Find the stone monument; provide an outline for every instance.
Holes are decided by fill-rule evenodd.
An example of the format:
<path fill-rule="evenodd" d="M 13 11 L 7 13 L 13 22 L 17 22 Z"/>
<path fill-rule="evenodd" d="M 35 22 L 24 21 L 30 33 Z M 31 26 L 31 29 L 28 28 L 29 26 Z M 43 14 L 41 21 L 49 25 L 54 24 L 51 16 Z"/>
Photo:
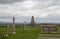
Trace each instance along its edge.
<path fill-rule="evenodd" d="M 12 30 L 12 34 L 16 34 L 15 29 L 15 17 L 13 17 L 13 21 Z"/>
<path fill-rule="evenodd" d="M 26 27 L 26 22 L 24 21 L 22 28 L 23 33 Z"/>
<path fill-rule="evenodd" d="M 34 26 L 35 28 L 35 25 L 34 16 L 32 16 L 30 25 L 32 29 Z"/>
<path fill-rule="evenodd" d="M 26 27 L 26 21 L 24 21 L 24 31 Z"/>
<path fill-rule="evenodd" d="M 57 33 L 57 26 L 58 25 L 49 23 L 45 23 L 40 25 L 41 27 L 41 32 L 44 33 Z"/>

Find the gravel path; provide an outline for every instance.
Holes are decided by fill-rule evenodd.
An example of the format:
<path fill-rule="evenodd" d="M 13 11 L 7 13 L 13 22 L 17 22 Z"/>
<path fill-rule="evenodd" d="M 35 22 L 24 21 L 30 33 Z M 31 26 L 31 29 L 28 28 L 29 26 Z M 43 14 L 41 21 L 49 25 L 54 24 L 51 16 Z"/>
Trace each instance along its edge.
<path fill-rule="evenodd" d="M 60 39 L 60 35 L 58 34 L 38 34 L 40 35 L 36 38 L 41 39 Z M 51 37 L 51 36 L 55 36 L 55 37 Z M 56 37 L 57 35 L 59 37 Z M 48 38 L 48 36 L 49 36 L 49 37 Z"/>
<path fill-rule="evenodd" d="M 38 37 L 38 39 L 60 39 L 60 38 L 55 38 L 57 37 L 53 38 L 55 37 Z"/>

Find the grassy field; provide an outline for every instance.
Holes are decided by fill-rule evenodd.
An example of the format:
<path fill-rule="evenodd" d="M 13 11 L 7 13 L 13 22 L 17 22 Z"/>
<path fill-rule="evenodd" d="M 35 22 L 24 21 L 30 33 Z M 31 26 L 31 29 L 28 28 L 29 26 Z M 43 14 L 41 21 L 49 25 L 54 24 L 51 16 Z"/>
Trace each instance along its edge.
<path fill-rule="evenodd" d="M 11 32 L 12 31 L 10 27 L 8 30 L 9 30 L 9 36 L 6 38 L 3 37 L 3 33 L 5 30 L 5 28 L 0 28 L 0 39 L 37 39 L 38 36 L 40 32 L 40 28 L 36 28 L 33 30 L 25 30 L 23 31 L 21 27 L 17 27 L 16 30 L 16 34 L 13 35 Z"/>
<path fill-rule="evenodd" d="M 10 28 L 8 29 L 9 33 L 9 36 L 6 38 L 3 37 L 3 32 L 4 32 L 6 28 L 0 28 L 0 39 L 39 39 L 37 38 L 39 35 L 40 33 L 41 35 L 40 28 L 38 25 L 34 30 L 24 30 L 24 32 L 22 27 L 16 27 L 16 34 L 13 35 L 11 31 L 13 30 Z M 60 26 L 58 26 L 58 30 L 57 34 L 60 34 Z M 50 35 L 50 37 L 51 37 L 51 36 Z M 52 35 L 52 37 L 53 37 L 53 36 Z M 54 35 L 54 37 L 55 37 L 55 36 Z"/>

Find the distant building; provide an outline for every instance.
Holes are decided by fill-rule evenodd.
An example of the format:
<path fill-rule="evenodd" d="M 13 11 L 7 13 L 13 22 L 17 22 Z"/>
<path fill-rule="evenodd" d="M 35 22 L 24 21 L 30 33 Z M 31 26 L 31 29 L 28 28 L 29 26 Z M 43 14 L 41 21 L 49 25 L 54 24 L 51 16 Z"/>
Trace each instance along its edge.
<path fill-rule="evenodd" d="M 55 24 L 48 23 L 44 23 L 40 25 L 41 27 L 41 32 L 44 33 L 57 33 L 57 25 Z"/>

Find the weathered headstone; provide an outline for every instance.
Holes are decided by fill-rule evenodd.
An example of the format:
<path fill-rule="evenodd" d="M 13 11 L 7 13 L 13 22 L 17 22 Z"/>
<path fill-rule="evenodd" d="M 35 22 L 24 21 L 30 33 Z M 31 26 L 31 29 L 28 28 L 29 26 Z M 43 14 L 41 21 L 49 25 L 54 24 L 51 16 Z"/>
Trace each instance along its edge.
<path fill-rule="evenodd" d="M 24 21 L 24 31 L 26 27 L 26 21 Z"/>
<path fill-rule="evenodd" d="M 23 33 L 26 27 L 26 22 L 24 21 L 22 28 Z"/>
<path fill-rule="evenodd" d="M 12 30 L 12 34 L 16 34 L 15 29 L 15 17 L 13 17 L 13 21 Z"/>
<path fill-rule="evenodd" d="M 6 29 L 4 33 L 4 37 L 8 37 L 8 23 L 6 26 Z"/>

